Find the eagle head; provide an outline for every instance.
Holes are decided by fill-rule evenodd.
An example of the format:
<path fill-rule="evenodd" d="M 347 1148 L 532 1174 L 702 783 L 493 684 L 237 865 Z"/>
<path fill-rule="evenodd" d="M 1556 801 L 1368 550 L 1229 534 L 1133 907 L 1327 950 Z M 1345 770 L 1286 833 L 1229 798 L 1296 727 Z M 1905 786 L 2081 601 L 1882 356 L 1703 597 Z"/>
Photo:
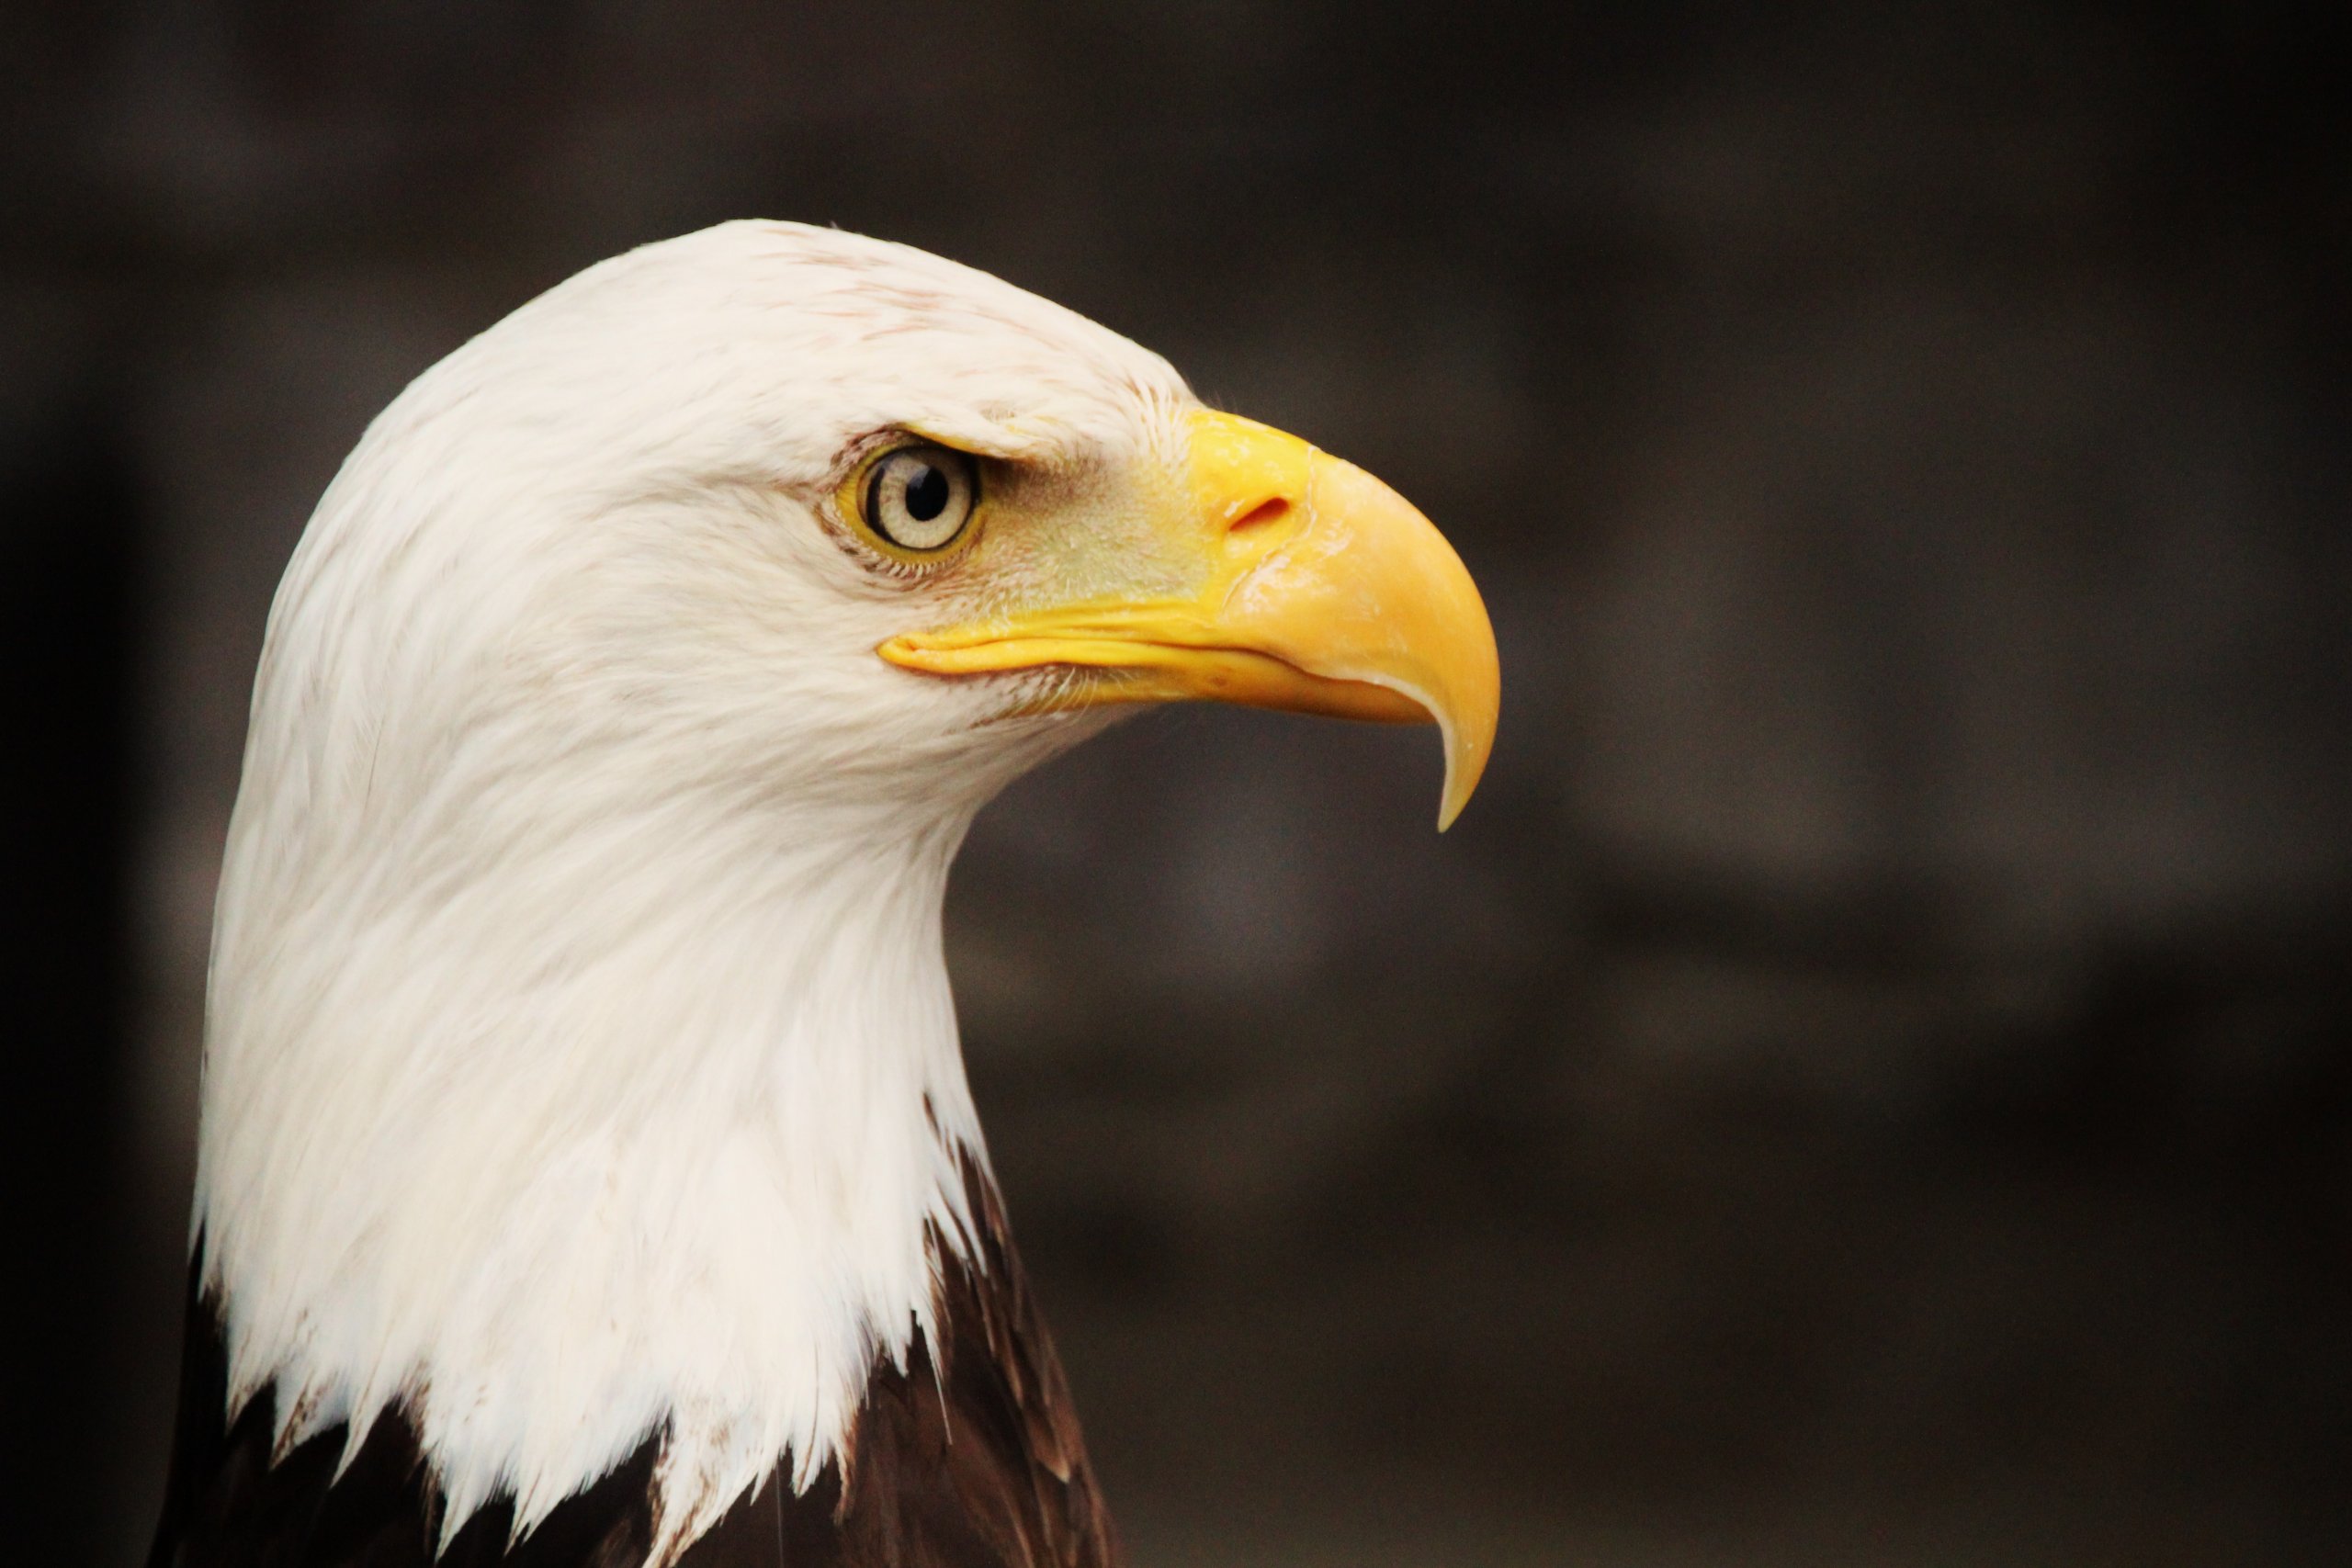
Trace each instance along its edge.
<path fill-rule="evenodd" d="M 644 248 L 594 267 L 514 312 L 420 378 L 374 422 L 322 500 L 272 607 L 216 916 L 194 1245 L 229 1379 L 226 1420 L 265 1407 L 274 1453 L 341 1431 L 345 1461 L 381 1420 L 404 1422 L 435 1494 L 441 1541 L 502 1497 L 520 1535 L 652 1440 L 656 1558 L 673 1555 L 753 1486 L 801 1489 L 853 1450 L 876 1372 L 940 1342 L 944 1270 L 986 1268 L 985 1151 L 965 1083 L 938 931 L 946 870 L 971 815 L 1006 781 L 1128 705 L 1199 698 L 1440 727 L 1447 761 L 1440 826 L 1459 813 L 1486 761 L 1498 714 L 1497 650 L 1476 590 L 1436 529 L 1379 480 L 1289 434 L 1203 406 L 1166 362 L 1107 330 L 985 275 L 900 246 L 799 225 L 739 222 Z"/>

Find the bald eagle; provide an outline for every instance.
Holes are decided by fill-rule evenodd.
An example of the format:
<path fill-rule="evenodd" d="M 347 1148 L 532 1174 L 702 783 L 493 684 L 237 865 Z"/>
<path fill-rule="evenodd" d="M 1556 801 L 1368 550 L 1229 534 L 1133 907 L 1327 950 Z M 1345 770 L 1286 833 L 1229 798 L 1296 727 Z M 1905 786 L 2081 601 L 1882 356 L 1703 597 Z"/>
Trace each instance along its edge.
<path fill-rule="evenodd" d="M 375 420 L 321 501 L 277 592 L 260 662 L 212 935 L 186 1358 L 155 1565 L 1104 1564 L 1118 1551 L 1057 1362 L 1011 1240 L 966 1081 L 941 941 L 944 880 L 973 814 L 1007 782 L 1136 704 L 1197 698 L 1441 727 L 1447 765 L 1440 827 L 1462 809 L 1489 753 L 1499 691 L 1492 629 L 1465 569 L 1428 520 L 1370 475 L 1284 433 L 1204 406 L 1161 357 L 990 276 L 902 246 L 796 224 L 741 221 L 640 249 L 591 268 L 517 310 L 424 373 Z"/>

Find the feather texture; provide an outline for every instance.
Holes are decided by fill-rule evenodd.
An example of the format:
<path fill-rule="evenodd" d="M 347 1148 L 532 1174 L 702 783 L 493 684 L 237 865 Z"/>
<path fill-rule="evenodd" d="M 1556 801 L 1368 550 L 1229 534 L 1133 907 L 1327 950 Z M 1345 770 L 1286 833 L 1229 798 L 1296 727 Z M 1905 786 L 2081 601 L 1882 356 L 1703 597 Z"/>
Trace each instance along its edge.
<path fill-rule="evenodd" d="M 764 1496 L 786 1537 L 813 1529 L 841 1562 L 1060 1563 L 1104 1561 L 1108 1532 L 992 1190 L 960 1053 L 940 932 L 947 871 L 973 814 L 1010 779 L 1106 723 L 1103 714 L 1035 712 L 1035 682 L 938 681 L 891 668 L 874 650 L 908 627 L 968 615 L 1080 558 L 1102 583 L 1162 569 L 1120 526 L 1194 400 L 1167 364 L 1113 333 L 989 276 L 897 245 L 794 224 L 735 223 L 639 250 L 559 285 L 422 375 L 370 427 L 319 504 L 272 605 L 215 918 L 195 1214 L 196 1291 L 180 1460 L 158 1562 L 652 1562 L 657 1568 L 740 1536 Z M 1020 469 L 1052 527 L 1002 527 L 993 571 L 893 573 L 846 547 L 834 500 L 862 454 L 914 431 Z"/>
<path fill-rule="evenodd" d="M 289 1461 L 337 1429 L 354 1468 L 386 1412 L 404 1411 L 452 1547 L 495 1496 L 526 1534 L 662 1432 L 656 1556 L 674 1555 L 772 1469 L 802 1492 L 838 1457 L 876 1357 L 902 1365 L 933 1311 L 932 1279 L 979 1232 L 958 1162 L 986 1157 L 962 1066 L 939 930 L 947 870 L 973 813 L 1012 777 L 1102 726 L 1100 716 L 1026 713 L 1023 687 L 912 678 L 874 656 L 884 638 L 1001 591 L 983 573 L 901 580 L 852 558 L 827 511 L 845 463 L 907 428 L 1024 462 L 1058 498 L 1154 449 L 1191 396 L 1164 362 L 1086 320 L 983 275 L 897 245 L 791 224 L 737 223 L 649 247 L 587 271 L 526 306 L 422 376 L 371 426 L 320 503 L 272 606 L 215 921 L 194 1233 L 225 1348 L 224 1409 L 269 1411 L 271 1450 Z M 1072 504 L 1066 547 L 1101 547 Z"/>
<path fill-rule="evenodd" d="M 773 1472 L 673 1559 L 681 1568 L 1112 1568 L 1120 1557 L 1049 1336 L 1036 1312 L 993 1186 L 974 1159 L 962 1167 L 976 1231 L 966 1252 L 935 1246 L 939 1272 L 930 1331 L 915 1336 L 904 1367 L 877 1356 L 844 1442 L 805 1492 Z M 447 1505 L 423 1460 L 413 1412 L 398 1406 L 377 1416 L 347 1466 L 337 1467 L 350 1434 L 330 1427 L 276 1457 L 275 1389 L 265 1389 L 230 1422 L 220 1322 L 214 1304 L 192 1288 L 174 1468 L 150 1568 L 639 1568 L 657 1550 L 662 1438 L 653 1436 L 518 1537 L 512 1495 L 492 1496 L 439 1548 Z"/>

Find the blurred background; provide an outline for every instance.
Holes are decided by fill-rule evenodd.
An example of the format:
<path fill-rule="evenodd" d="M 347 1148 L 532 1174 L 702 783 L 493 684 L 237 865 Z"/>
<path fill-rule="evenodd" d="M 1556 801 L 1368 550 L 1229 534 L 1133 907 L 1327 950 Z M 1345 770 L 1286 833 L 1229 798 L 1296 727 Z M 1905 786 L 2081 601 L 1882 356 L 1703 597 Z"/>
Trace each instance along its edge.
<path fill-rule="evenodd" d="M 741 214 L 826 221 L 937 249 L 1068 303 L 1168 354 L 1208 399 L 1298 431 L 1396 482 L 1449 531 L 1487 592 L 1505 655 L 1505 723 L 1485 790 L 1453 833 L 1431 835 L 1439 757 L 1429 735 L 1192 710 L 1145 717 L 1017 787 L 978 824 L 950 903 L 952 954 L 995 1157 L 1138 1563 L 2233 1564 L 2352 1561 L 2352 171 L 2341 7 L 1549 6 L 1127 4 L 10 4 L 0 20 L 0 647 L 11 1078 L 0 1129 L 12 1197 L 11 1555 L 111 1568 L 142 1553 L 160 1489 L 176 1347 L 209 907 L 268 596 L 312 502 L 370 415 L 423 367 L 534 293 L 613 251 Z"/>

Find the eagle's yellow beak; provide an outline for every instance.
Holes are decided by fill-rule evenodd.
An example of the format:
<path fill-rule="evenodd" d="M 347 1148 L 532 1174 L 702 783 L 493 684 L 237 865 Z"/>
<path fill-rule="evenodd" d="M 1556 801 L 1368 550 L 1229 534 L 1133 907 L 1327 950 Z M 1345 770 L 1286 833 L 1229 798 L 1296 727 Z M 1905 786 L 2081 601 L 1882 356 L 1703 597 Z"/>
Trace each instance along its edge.
<path fill-rule="evenodd" d="M 1190 415 L 1184 472 L 1151 518 L 1159 548 L 1201 569 L 1185 574 L 1199 586 L 1181 595 L 1096 597 L 889 639 L 878 652 L 902 668 L 951 676 L 1067 665 L 1115 672 L 1115 677 L 1076 683 L 1061 705 L 1201 699 L 1374 720 L 1438 723 L 1447 753 L 1439 829 L 1452 824 L 1475 789 L 1490 752 L 1499 705 L 1499 672 L 1494 635 L 1479 594 L 1455 552 L 1425 516 L 1375 478 L 1284 433 L 1237 416 L 1203 410 Z"/>

